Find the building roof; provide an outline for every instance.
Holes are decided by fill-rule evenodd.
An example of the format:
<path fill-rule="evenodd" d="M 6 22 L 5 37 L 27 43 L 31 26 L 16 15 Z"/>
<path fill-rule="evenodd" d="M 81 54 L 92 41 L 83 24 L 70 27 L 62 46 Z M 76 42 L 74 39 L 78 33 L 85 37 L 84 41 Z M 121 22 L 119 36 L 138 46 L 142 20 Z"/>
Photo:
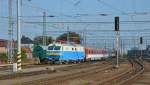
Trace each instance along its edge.
<path fill-rule="evenodd" d="M 1 39 L 0 40 L 0 47 L 7 47 L 8 41 L 9 40 Z M 13 47 L 17 47 L 15 40 L 14 42 L 13 40 Z"/>
<path fill-rule="evenodd" d="M 7 47 L 7 40 L 1 39 L 0 40 L 0 47 Z"/>
<path fill-rule="evenodd" d="M 8 41 L 4 39 L 0 39 L 0 41 Z"/>

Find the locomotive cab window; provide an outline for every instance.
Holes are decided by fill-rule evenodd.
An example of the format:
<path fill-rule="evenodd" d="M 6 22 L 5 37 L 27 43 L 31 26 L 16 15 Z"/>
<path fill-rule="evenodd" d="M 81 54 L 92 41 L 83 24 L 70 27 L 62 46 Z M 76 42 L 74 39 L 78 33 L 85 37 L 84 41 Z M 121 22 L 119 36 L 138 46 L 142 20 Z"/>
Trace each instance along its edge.
<path fill-rule="evenodd" d="M 50 46 L 49 45 L 48 50 L 54 50 L 52 49 L 56 46 L 52 45 L 54 46 Z"/>
<path fill-rule="evenodd" d="M 55 45 L 54 50 L 60 50 L 61 46 L 56 46 Z"/>

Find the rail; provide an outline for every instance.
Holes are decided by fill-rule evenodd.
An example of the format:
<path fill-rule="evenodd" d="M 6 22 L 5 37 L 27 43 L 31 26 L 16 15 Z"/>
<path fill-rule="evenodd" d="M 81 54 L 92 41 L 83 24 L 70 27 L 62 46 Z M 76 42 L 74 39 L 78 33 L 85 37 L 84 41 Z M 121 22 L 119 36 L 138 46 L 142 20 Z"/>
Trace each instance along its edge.
<path fill-rule="evenodd" d="M 119 85 L 125 84 L 125 83 L 130 81 L 136 78 L 141 74 L 144 72 L 144 65 L 139 62 L 140 61 L 135 60 L 136 63 L 141 67 L 139 71 L 134 75 L 127 79 L 126 79 L 118 84 Z"/>
<path fill-rule="evenodd" d="M 111 85 L 115 83 L 115 85 L 122 85 L 128 83 L 136 78 L 141 74 L 144 72 L 144 68 L 143 64 L 138 61 L 139 60 L 133 59 L 131 61 L 129 60 L 132 65 L 132 68 L 127 70 L 127 71 L 124 72 L 120 74 L 109 78 L 100 82 L 95 84 L 96 85 Z"/>

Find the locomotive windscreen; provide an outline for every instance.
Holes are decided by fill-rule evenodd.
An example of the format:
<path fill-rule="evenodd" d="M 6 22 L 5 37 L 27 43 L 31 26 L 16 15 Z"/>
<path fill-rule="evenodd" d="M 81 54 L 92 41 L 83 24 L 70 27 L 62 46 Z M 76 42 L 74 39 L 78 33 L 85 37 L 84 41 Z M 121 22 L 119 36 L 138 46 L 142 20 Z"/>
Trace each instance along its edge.
<path fill-rule="evenodd" d="M 48 50 L 60 50 L 61 46 L 57 46 L 53 45 L 51 46 L 50 47 L 49 45 Z"/>

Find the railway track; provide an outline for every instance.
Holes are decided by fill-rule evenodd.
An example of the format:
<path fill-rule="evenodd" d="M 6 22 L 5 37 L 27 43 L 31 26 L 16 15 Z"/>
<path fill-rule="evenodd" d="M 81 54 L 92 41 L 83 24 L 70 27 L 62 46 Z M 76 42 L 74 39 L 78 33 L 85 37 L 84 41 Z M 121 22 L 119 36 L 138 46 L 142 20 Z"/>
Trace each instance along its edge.
<path fill-rule="evenodd" d="M 99 62 L 98 64 L 84 65 L 85 66 L 73 67 L 66 70 L 69 71 L 69 70 L 72 71 L 68 73 L 70 74 L 66 74 L 61 76 L 56 76 L 51 78 L 47 78 L 33 81 L 21 83 L 19 84 L 14 84 L 17 85 L 46 85 L 44 84 L 53 85 L 57 85 L 57 83 L 60 85 L 60 84 L 62 85 L 66 85 L 64 84 L 66 83 L 62 84 L 64 81 L 67 81 L 71 79 L 74 79 L 90 75 L 103 71 L 108 69 L 112 68 L 112 67 L 111 63 L 107 64 L 105 62 L 104 66 L 101 62 L 101 65 Z M 76 68 L 74 70 L 76 69 L 75 73 L 72 68 Z M 81 69 L 78 71 L 76 70 Z"/>
<path fill-rule="evenodd" d="M 144 69 L 145 67 L 144 72 L 141 76 L 140 74 L 140 77 L 139 77 L 135 80 L 132 82 L 130 82 L 132 83 L 127 85 L 150 85 L 150 80 L 149 82 L 150 78 L 150 67 L 149 69 L 150 65 L 149 58 L 147 62 L 147 59 L 144 59 L 143 63 L 144 65 Z"/>
<path fill-rule="evenodd" d="M 132 67 L 133 68 L 129 69 L 123 73 L 120 74 L 112 77 L 103 81 L 99 83 L 93 85 L 127 85 L 132 81 L 142 74 L 144 72 L 144 68 L 143 64 L 141 64 L 138 60 L 134 59 L 130 59 L 132 60 L 129 60 L 132 66 Z"/>
<path fill-rule="evenodd" d="M 127 69 L 123 69 L 118 71 L 118 69 L 113 69 L 112 66 L 107 66 L 109 67 L 103 66 L 96 66 L 93 68 L 72 73 L 66 75 L 58 76 L 55 77 L 42 79 L 28 82 L 21 83 L 19 84 L 15 84 L 18 85 L 124 85 L 122 84 L 126 85 L 132 80 L 136 78 L 142 73 L 143 73 L 144 69 L 143 65 L 137 60 L 133 59 L 130 61 L 131 65 L 130 67 L 124 67 Z M 89 81 L 88 79 L 89 77 Z"/>
<path fill-rule="evenodd" d="M 98 66 L 103 67 L 101 66 L 105 67 L 104 66 L 112 65 L 112 62 L 108 61 L 104 61 L 100 62 L 97 62 L 83 63 L 72 65 L 73 66 L 69 65 L 64 67 L 61 67 L 61 65 L 57 65 L 56 68 L 54 67 L 56 71 L 54 72 L 49 71 L 49 69 L 42 71 L 36 72 L 22 73 L 18 72 L 20 73 L 15 73 L 12 75 L 10 75 L 0 76 L 0 80 L 1 84 L 6 85 L 20 85 L 25 84 L 22 82 L 25 82 L 30 83 L 28 82 L 38 80 L 45 79 L 54 78 L 54 77 L 66 74 L 72 74 L 78 72 L 86 72 L 87 69 L 93 69 Z M 34 85 L 36 85 L 35 83 Z"/>

